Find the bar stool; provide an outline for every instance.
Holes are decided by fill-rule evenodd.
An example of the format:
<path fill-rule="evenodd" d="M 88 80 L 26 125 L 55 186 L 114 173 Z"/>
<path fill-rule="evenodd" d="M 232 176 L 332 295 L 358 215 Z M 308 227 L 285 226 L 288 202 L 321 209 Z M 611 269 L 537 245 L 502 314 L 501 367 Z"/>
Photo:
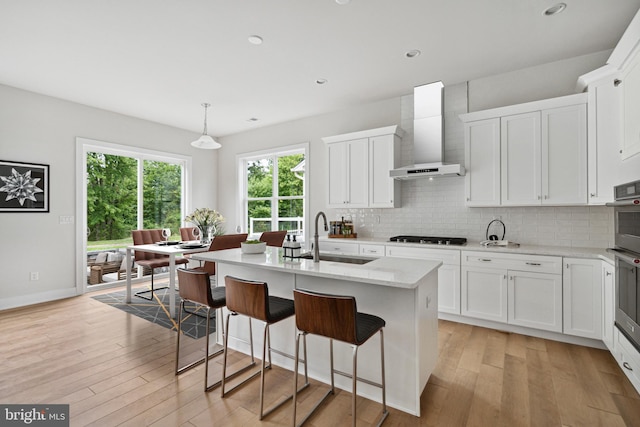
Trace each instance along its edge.
<path fill-rule="evenodd" d="M 228 332 L 230 317 L 240 314 L 248 317 L 251 325 L 251 319 L 256 319 L 265 323 L 263 335 L 262 361 L 261 369 L 229 390 L 225 391 L 226 372 L 228 348 L 228 335 L 225 335 L 221 396 L 223 397 L 260 374 L 261 378 L 260 391 L 260 421 L 294 396 L 289 395 L 271 407 L 268 411 L 264 412 L 264 390 L 265 370 L 271 368 L 271 351 L 283 356 L 293 358 L 292 356 L 271 348 L 269 326 L 294 315 L 294 302 L 289 299 L 269 295 L 267 283 L 247 280 L 226 276 L 225 281 L 227 297 L 227 308 L 229 312 L 226 319 L 226 328 Z M 305 363 L 305 383 L 301 390 L 309 385 Z M 265 361 L 268 355 L 269 361 L 268 366 Z M 252 347 L 251 354 L 252 361 L 254 356 Z"/>
<path fill-rule="evenodd" d="M 209 353 L 209 346 L 211 310 L 221 310 L 226 304 L 226 292 L 225 287 L 211 287 L 209 273 L 196 270 L 177 269 L 179 284 L 179 294 L 181 298 L 178 316 L 178 323 L 176 353 L 175 374 L 178 375 L 204 362 L 205 364 L 205 374 L 204 387 L 205 391 L 209 391 L 222 384 L 221 380 L 211 385 L 208 384 L 208 369 L 209 365 L 208 361 L 212 358 L 222 353 L 223 349 L 218 350 L 212 354 Z M 185 300 L 200 306 L 204 306 L 206 310 L 206 316 L 206 340 L 205 357 L 197 360 L 183 367 L 179 367 L 180 346 L 181 326 L 184 312 L 191 314 L 197 314 L 195 313 L 187 312 L 184 307 Z M 255 365 L 253 358 L 251 363 L 230 375 L 232 377 L 241 373 Z M 222 332 L 225 337 L 224 325 Z"/>
<path fill-rule="evenodd" d="M 334 393 L 334 373 L 347 377 L 352 379 L 352 426 L 356 426 L 356 395 L 357 380 L 381 388 L 382 394 L 382 414 L 377 426 L 381 426 L 388 414 L 386 406 L 383 327 L 387 324 L 382 318 L 369 314 L 357 312 L 356 299 L 351 296 L 330 295 L 306 290 L 295 289 L 294 294 L 294 302 L 296 314 L 296 324 L 298 331 L 296 342 L 294 369 L 293 414 L 293 425 L 296 426 L 297 388 L 297 377 L 299 358 L 299 342 L 302 335 L 304 346 L 305 370 L 307 365 L 306 344 L 306 334 L 313 334 L 329 338 L 330 355 L 331 387 L 298 425 L 302 425 L 329 395 Z M 380 332 L 381 370 L 382 375 L 381 384 L 357 377 L 357 349 L 376 333 Z M 353 345 L 353 373 L 349 374 L 334 369 L 333 358 L 333 339 Z"/>

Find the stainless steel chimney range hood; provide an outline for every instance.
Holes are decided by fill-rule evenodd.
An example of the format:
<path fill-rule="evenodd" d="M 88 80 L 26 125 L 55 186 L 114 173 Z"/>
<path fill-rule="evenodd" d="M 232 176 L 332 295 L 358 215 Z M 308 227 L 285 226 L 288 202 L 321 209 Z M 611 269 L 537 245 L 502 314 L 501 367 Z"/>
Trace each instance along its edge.
<path fill-rule="evenodd" d="M 439 176 L 464 176 L 466 170 L 461 165 L 443 163 L 444 153 L 443 126 L 443 86 L 442 81 L 432 83 L 420 86 L 414 88 L 414 164 L 391 170 L 389 174 L 391 178 L 403 180 Z"/>

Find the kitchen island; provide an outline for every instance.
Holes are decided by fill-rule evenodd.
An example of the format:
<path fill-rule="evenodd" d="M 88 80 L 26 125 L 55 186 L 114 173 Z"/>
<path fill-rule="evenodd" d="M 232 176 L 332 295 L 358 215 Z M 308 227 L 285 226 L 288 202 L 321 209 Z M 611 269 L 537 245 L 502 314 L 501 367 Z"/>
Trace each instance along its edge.
<path fill-rule="evenodd" d="M 416 416 L 420 416 L 420 396 L 437 361 L 438 334 L 438 314 L 437 309 L 438 293 L 437 271 L 442 262 L 397 258 L 379 258 L 362 265 L 329 261 L 314 262 L 306 259 L 285 259 L 281 248 L 268 247 L 263 254 L 243 254 L 240 249 L 206 252 L 193 255 L 193 259 L 217 262 L 216 272 L 218 283 L 223 286 L 225 276 L 229 275 L 244 279 L 268 282 L 270 295 L 293 298 L 293 289 L 298 288 L 334 294 L 351 295 L 356 298 L 358 311 L 380 316 L 386 321 L 385 338 L 386 393 L 388 405 Z M 310 335 L 307 340 L 309 359 L 309 376 L 329 384 L 329 352 L 328 339 Z M 360 348 L 358 354 L 358 377 L 380 382 L 379 336 L 375 336 Z M 271 333 L 272 347 L 290 354 L 295 354 L 295 319 L 290 318 L 273 326 Z M 248 323 L 242 319 L 234 319 L 230 324 L 229 345 L 236 350 L 249 354 L 249 346 L 236 338 L 248 339 Z M 334 342 L 334 369 L 351 372 L 351 347 L 345 343 Z M 378 388 L 358 382 L 358 395 L 380 402 L 381 394 Z M 273 363 L 292 370 L 294 361 L 273 353 Z M 337 387 L 351 391 L 351 381 L 337 374 L 334 381 Z M 257 349 L 262 347 L 262 334 L 252 334 Z"/>

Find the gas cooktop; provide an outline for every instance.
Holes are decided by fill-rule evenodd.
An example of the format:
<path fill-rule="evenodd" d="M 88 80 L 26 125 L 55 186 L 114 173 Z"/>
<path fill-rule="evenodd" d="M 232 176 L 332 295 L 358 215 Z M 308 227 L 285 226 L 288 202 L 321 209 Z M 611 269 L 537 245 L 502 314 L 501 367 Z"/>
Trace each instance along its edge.
<path fill-rule="evenodd" d="M 423 236 L 407 236 L 403 235 L 401 236 L 395 236 L 390 238 L 389 241 L 393 242 L 412 243 L 426 244 L 445 245 L 465 245 L 467 241 L 467 238 L 451 237 L 445 237 Z"/>

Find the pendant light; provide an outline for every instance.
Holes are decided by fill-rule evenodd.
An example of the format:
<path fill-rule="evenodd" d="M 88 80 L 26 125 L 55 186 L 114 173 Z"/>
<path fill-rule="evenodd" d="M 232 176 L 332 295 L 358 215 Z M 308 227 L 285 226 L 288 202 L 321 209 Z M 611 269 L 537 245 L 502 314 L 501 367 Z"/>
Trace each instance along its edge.
<path fill-rule="evenodd" d="M 207 108 L 211 105 L 208 103 L 204 103 L 200 105 L 202 105 L 205 109 L 203 134 L 196 140 L 190 143 L 192 146 L 197 148 L 204 149 L 216 149 L 221 148 L 221 144 L 216 141 L 210 136 L 207 133 Z"/>

